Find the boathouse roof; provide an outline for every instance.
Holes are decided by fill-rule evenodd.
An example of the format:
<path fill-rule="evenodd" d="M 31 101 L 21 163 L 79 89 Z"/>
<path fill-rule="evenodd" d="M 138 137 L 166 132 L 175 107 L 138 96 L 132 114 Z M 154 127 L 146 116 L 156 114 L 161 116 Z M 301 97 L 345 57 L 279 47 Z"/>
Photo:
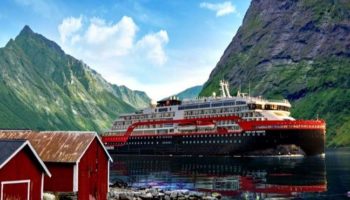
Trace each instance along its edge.
<path fill-rule="evenodd" d="M 0 130 L 0 139 L 22 139 L 29 140 L 40 157 L 44 162 L 56 162 L 75 163 L 79 161 L 95 138 L 97 139 L 104 149 L 107 155 L 112 162 L 112 160 L 109 154 L 102 143 L 96 132 L 69 131 L 40 131 L 42 132 L 27 130 Z"/>
<path fill-rule="evenodd" d="M 47 168 L 35 150 L 30 143 L 26 140 L 20 139 L 14 140 L 4 139 L 0 139 L 0 169 L 1 169 L 15 156 L 20 152 L 23 148 L 28 147 L 32 153 L 32 154 L 37 161 L 48 176 L 50 177 L 51 175 Z"/>
<path fill-rule="evenodd" d="M 25 140 L 0 140 L 0 165 L 1 167 L 3 163 L 11 157 L 17 150 L 18 149 L 25 143 Z"/>

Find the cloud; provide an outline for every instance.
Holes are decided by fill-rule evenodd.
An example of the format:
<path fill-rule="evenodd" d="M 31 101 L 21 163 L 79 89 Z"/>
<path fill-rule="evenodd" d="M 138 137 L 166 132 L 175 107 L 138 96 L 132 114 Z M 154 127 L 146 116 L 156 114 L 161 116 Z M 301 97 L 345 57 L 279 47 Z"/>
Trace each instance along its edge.
<path fill-rule="evenodd" d="M 98 18 L 92 18 L 88 27 L 83 37 L 84 38 L 83 42 L 87 44 L 88 49 L 86 50 L 91 50 L 97 52 L 104 58 L 107 58 L 115 56 L 120 56 L 127 55 L 133 47 L 134 43 L 135 35 L 138 29 L 132 18 L 124 16 L 120 21 L 114 24 L 112 23 L 107 23 L 104 19 Z"/>
<path fill-rule="evenodd" d="M 137 51 L 141 54 L 139 55 L 145 55 L 146 58 L 151 62 L 157 65 L 162 65 L 167 61 L 167 57 L 165 52 L 164 50 L 164 46 L 169 42 L 169 38 L 167 32 L 168 31 L 162 30 L 158 32 L 153 34 L 149 34 L 145 35 L 142 39 L 137 42 L 136 47 Z"/>
<path fill-rule="evenodd" d="M 131 17 L 123 16 L 118 22 L 112 23 L 101 18 L 93 17 L 88 20 L 82 20 L 82 15 L 78 18 L 70 17 L 64 19 L 58 27 L 62 45 L 65 49 L 90 63 L 105 63 L 109 60 L 109 63 L 117 62 L 116 59 L 120 63 L 126 60 L 129 65 L 137 63 L 147 63 L 151 65 L 158 66 L 165 64 L 167 60 L 167 56 L 165 50 L 165 46 L 169 41 L 169 37 L 166 30 L 160 30 L 159 32 L 142 35 L 138 41 L 136 35 L 139 29 Z"/>
<path fill-rule="evenodd" d="M 78 31 L 82 26 L 82 16 L 78 17 L 80 18 L 68 17 L 70 18 L 65 18 L 62 22 L 58 27 L 58 29 L 61 39 L 62 42 L 65 43 L 67 38 L 68 37 L 69 37 L 74 33 Z M 77 37 L 74 37 L 73 41 L 75 42 L 77 41 Z"/>
<path fill-rule="evenodd" d="M 230 14 L 231 13 L 235 13 L 237 12 L 236 7 L 229 1 L 225 1 L 227 2 L 219 3 L 212 3 L 204 2 L 200 3 L 200 8 L 204 8 L 209 10 L 214 11 L 216 12 L 216 16 L 218 17 Z"/>

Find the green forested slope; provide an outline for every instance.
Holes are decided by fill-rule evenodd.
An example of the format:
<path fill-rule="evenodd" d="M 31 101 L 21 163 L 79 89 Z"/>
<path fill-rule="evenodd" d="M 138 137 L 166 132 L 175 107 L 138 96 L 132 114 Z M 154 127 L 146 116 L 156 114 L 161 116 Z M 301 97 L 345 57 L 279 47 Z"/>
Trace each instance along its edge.
<path fill-rule="evenodd" d="M 127 102 L 121 96 L 125 93 L 116 93 L 115 91 L 118 87 L 107 82 L 97 73 L 82 62 L 64 53 L 60 47 L 55 43 L 38 34 L 34 33 L 27 25 L 14 40 L 10 40 L 6 46 L 0 49 L 0 128 L 5 129 L 15 129 L 24 128 L 44 130 L 93 130 L 100 131 L 108 128 L 119 113 L 134 111 L 136 107 L 139 107 L 149 102 L 147 95 L 143 94 L 138 102 Z M 128 95 L 135 95 L 132 90 L 128 90 Z"/>
<path fill-rule="evenodd" d="M 327 142 L 329 146 L 350 146 L 350 5 L 350 0 L 301 0 L 297 1 L 283 0 L 252 0 L 251 4 L 237 33 L 229 45 L 201 91 L 200 96 L 209 96 L 214 91 L 219 92 L 218 83 L 219 79 L 227 79 L 234 93 L 240 85 L 247 91 L 250 83 L 253 95 L 261 95 L 271 98 L 288 98 L 293 104 L 292 115 L 296 118 L 312 119 L 318 117 L 325 119 L 327 123 Z"/>

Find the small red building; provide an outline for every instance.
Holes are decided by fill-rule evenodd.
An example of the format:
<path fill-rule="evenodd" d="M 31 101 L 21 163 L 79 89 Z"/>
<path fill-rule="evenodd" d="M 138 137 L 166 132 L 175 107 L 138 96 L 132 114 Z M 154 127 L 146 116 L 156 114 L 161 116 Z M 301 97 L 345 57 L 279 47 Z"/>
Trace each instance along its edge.
<path fill-rule="evenodd" d="M 55 132 L 15 131 L 0 131 L 0 138 L 17 139 L 26 139 L 30 141 L 40 157 L 48 168 L 53 177 L 45 179 L 44 191 L 51 192 L 72 192 L 77 193 L 78 199 L 99 199 L 103 200 L 107 199 L 107 194 L 109 186 L 109 162 L 112 160 L 97 134 L 94 132 L 71 132 L 67 131 Z"/>
<path fill-rule="evenodd" d="M 39 200 L 43 198 L 43 193 L 44 177 L 46 174 L 49 178 L 51 175 L 45 165 L 29 142 L 25 140 L 0 140 L 0 199 L 3 200 L 11 199 L 22 200 Z"/>

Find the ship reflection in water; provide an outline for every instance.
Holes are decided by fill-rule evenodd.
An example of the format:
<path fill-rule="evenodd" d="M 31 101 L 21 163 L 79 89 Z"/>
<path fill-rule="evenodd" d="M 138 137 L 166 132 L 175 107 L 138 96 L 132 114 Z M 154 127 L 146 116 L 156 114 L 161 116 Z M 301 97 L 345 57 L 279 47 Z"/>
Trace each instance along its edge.
<path fill-rule="evenodd" d="M 111 167 L 111 182 L 118 180 L 124 181 L 133 187 L 142 187 L 153 186 L 168 189 L 186 189 L 205 192 L 217 192 L 227 198 L 248 198 L 285 197 L 307 197 L 308 195 L 317 196 L 327 190 L 327 184 L 324 158 L 317 157 L 299 158 L 252 158 L 208 157 L 183 157 L 119 156 L 114 156 L 114 162 Z"/>

